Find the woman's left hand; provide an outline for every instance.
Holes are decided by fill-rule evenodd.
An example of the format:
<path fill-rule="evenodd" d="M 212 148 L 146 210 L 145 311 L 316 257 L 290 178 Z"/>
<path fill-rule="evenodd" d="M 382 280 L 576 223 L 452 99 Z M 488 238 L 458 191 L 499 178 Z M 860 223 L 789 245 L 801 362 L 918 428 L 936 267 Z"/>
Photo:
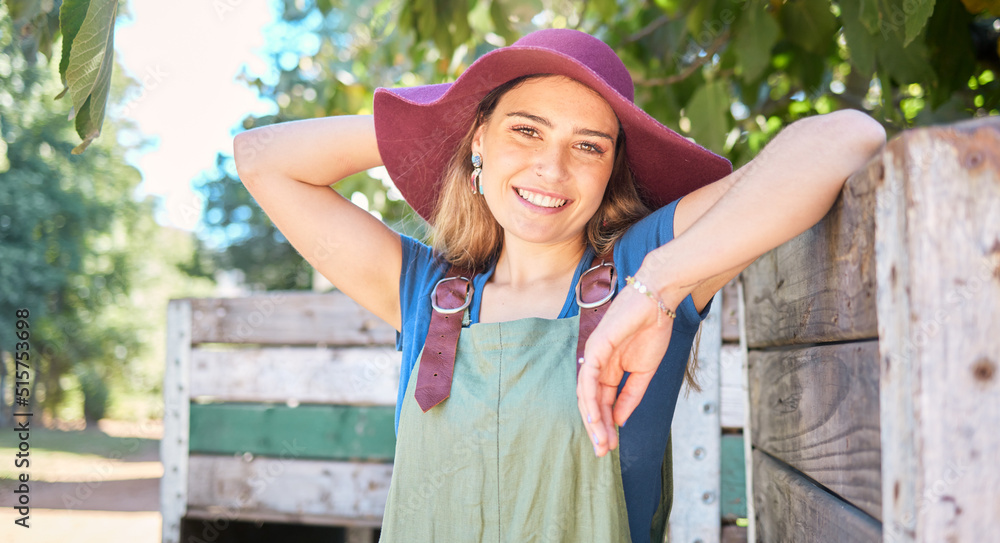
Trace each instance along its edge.
<path fill-rule="evenodd" d="M 578 405 L 585 425 L 595 445 L 595 453 L 600 457 L 618 446 L 617 425 L 623 425 L 639 403 L 666 351 L 671 337 L 673 320 L 661 314 L 661 324 L 657 323 L 657 314 L 660 310 L 653 301 L 633 288 L 625 288 L 614 300 L 599 324 L 590 336 L 585 347 L 584 363 L 579 374 L 577 389 Z M 619 396 L 618 387 L 626 371 L 630 373 Z M 670 306 L 670 301 L 664 300 Z"/>

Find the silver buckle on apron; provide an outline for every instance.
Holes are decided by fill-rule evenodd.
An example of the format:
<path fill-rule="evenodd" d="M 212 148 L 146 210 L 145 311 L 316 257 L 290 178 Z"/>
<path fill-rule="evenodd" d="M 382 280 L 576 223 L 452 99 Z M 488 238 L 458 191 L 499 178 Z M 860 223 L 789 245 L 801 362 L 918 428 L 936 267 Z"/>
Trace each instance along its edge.
<path fill-rule="evenodd" d="M 582 309 L 587 309 L 596 307 L 604 304 L 613 298 L 616 292 L 617 285 L 614 279 L 615 271 L 613 262 L 602 261 L 600 264 L 594 266 L 582 273 L 580 278 L 576 285 L 576 301 L 578 306 Z M 588 274 L 603 267 L 610 267 L 611 271 L 611 287 L 607 295 L 600 299 L 594 302 L 583 302 L 581 294 L 581 286 L 584 281 L 584 277 Z"/>

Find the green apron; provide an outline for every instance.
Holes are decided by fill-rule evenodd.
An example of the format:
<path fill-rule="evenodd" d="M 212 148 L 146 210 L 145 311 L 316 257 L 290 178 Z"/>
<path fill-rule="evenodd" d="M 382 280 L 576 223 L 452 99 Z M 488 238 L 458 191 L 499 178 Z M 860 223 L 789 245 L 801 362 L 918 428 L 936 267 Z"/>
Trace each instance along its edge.
<path fill-rule="evenodd" d="M 552 320 L 532 318 L 500 323 L 473 324 L 460 332 L 450 397 L 424 414 L 413 397 L 420 359 L 411 374 L 400 414 L 395 459 L 380 541 L 385 543 L 464 542 L 631 542 L 617 449 L 597 459 L 576 405 L 576 355 L 579 317 Z"/>

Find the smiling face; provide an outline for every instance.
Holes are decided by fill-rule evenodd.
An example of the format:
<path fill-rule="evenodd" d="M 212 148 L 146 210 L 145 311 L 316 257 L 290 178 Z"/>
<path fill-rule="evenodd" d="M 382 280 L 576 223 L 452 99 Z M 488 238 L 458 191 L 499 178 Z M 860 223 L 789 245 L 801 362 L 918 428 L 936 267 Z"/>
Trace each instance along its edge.
<path fill-rule="evenodd" d="M 619 124 L 613 110 L 599 94 L 580 83 L 562 76 L 547 76 L 527 80 L 502 96 L 488 121 L 476 129 L 471 150 L 483 157 L 481 180 L 487 204 L 508 239 L 512 236 L 531 243 L 551 244 L 583 240 L 585 226 L 600 206 L 614 165 L 614 153 Z"/>

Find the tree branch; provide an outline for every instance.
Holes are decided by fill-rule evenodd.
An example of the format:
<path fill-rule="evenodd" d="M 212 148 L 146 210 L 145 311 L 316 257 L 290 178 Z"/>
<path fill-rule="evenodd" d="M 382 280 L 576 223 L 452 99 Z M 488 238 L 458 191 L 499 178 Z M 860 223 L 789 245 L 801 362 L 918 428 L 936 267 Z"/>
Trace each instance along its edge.
<path fill-rule="evenodd" d="M 690 76 L 699 68 L 710 62 L 712 58 L 719 49 L 728 42 L 730 33 L 728 27 L 724 32 L 717 37 L 705 50 L 705 54 L 701 56 L 694 62 L 679 73 L 668 77 L 638 81 L 636 83 L 637 86 L 652 86 L 673 84 L 683 80 Z"/>

